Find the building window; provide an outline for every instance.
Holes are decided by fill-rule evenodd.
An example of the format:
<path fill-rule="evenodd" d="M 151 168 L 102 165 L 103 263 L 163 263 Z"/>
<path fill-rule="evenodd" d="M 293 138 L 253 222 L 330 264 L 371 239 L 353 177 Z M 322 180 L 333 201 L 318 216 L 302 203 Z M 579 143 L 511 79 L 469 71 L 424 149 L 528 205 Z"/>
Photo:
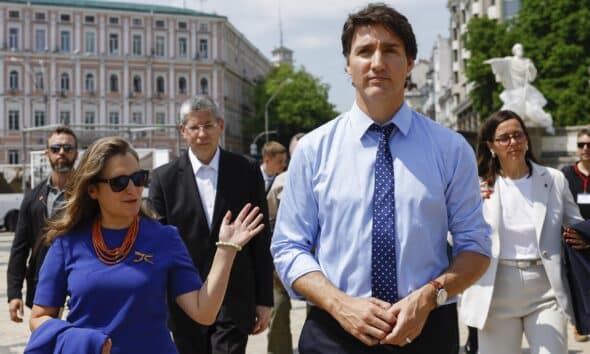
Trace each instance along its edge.
<path fill-rule="evenodd" d="M 163 20 L 156 20 L 155 23 L 155 27 L 159 29 L 161 29 L 165 28 L 165 21 Z"/>
<path fill-rule="evenodd" d="M 10 131 L 18 131 L 19 129 L 19 111 L 15 110 L 9 110 L 8 119 L 9 117 L 8 124 L 9 122 L 8 127 Z"/>
<path fill-rule="evenodd" d="M 94 53 L 95 51 L 95 33 L 93 32 L 85 32 L 85 49 L 86 53 Z"/>
<path fill-rule="evenodd" d="M 138 27 L 142 26 L 142 19 L 140 18 L 133 18 L 132 21 L 132 26 Z"/>
<path fill-rule="evenodd" d="M 65 92 L 69 91 L 70 87 L 70 83 L 69 76 L 67 73 L 62 73 L 61 77 L 60 84 L 61 91 L 65 93 Z"/>
<path fill-rule="evenodd" d="M 109 24 L 112 25 L 119 25 L 119 18 L 117 17 L 109 17 Z"/>
<path fill-rule="evenodd" d="M 34 114 L 34 126 L 37 127 L 44 126 L 45 124 L 45 112 L 43 111 L 35 111 Z"/>
<path fill-rule="evenodd" d="M 20 18 L 20 14 L 19 11 L 18 11 L 13 10 L 9 11 L 9 18 L 12 19 L 18 19 Z"/>
<path fill-rule="evenodd" d="M 140 112 L 133 112 L 132 115 L 132 124 L 141 124 L 142 122 L 142 113 Z"/>
<path fill-rule="evenodd" d="M 201 89 L 201 93 L 205 95 L 208 95 L 209 90 L 208 89 L 208 80 L 206 78 L 202 78 L 200 82 Z"/>
<path fill-rule="evenodd" d="M 159 112 L 157 114 L 156 112 L 156 117 L 155 124 L 159 125 L 163 125 L 166 124 L 166 118 L 165 113 Z"/>
<path fill-rule="evenodd" d="M 71 19 L 71 16 L 68 14 L 61 14 L 60 17 L 61 22 L 67 22 L 69 23 Z"/>
<path fill-rule="evenodd" d="M 201 23 L 200 26 L 200 32 L 208 32 L 208 24 L 206 23 Z"/>
<path fill-rule="evenodd" d="M 119 123 L 119 113 L 117 112 L 110 112 L 109 115 L 109 124 L 116 125 L 120 124 Z"/>
<path fill-rule="evenodd" d="M 117 55 L 119 52 L 119 38 L 118 34 L 112 33 L 110 34 L 109 35 L 109 53 L 112 54 Z"/>
<path fill-rule="evenodd" d="M 179 57 L 187 57 L 187 38 L 183 37 L 181 38 L 179 38 Z"/>
<path fill-rule="evenodd" d="M 205 59 L 209 58 L 208 57 L 208 40 L 206 39 L 200 39 L 199 44 L 199 52 L 200 58 Z"/>
<path fill-rule="evenodd" d="M 84 124 L 88 125 L 92 125 L 95 124 L 95 112 L 89 111 L 87 112 L 85 112 L 84 119 Z M 84 128 L 87 129 L 94 129 L 94 127 L 92 126 L 88 126 Z"/>
<path fill-rule="evenodd" d="M 141 56 L 142 54 L 142 36 L 140 35 L 133 35 L 132 44 L 132 54 L 136 56 Z"/>
<path fill-rule="evenodd" d="M 8 160 L 9 164 L 19 164 L 19 154 L 18 150 L 14 150 L 10 149 L 12 150 L 8 150 Z"/>
<path fill-rule="evenodd" d="M 44 88 L 43 72 L 36 72 L 34 77 L 35 81 L 35 89 L 39 90 L 43 90 Z"/>
<path fill-rule="evenodd" d="M 180 77 L 178 83 L 178 89 L 180 94 L 185 95 L 187 94 L 187 82 L 186 78 L 182 77 Z"/>
<path fill-rule="evenodd" d="M 66 30 L 60 32 L 60 43 L 61 47 L 60 47 L 62 52 L 70 52 L 71 48 L 70 37 L 70 31 Z"/>
<path fill-rule="evenodd" d="M 94 24 L 95 22 L 95 17 L 90 15 L 88 15 L 84 17 L 84 19 L 85 23 L 90 24 Z"/>
<path fill-rule="evenodd" d="M 68 111 L 61 111 L 60 114 L 60 124 L 66 125 L 70 125 L 71 121 L 70 116 L 70 112 Z"/>
<path fill-rule="evenodd" d="M 110 77 L 110 91 L 113 92 L 117 92 L 119 91 L 118 78 L 116 74 L 112 74 Z"/>
<path fill-rule="evenodd" d="M 178 29 L 181 30 L 186 30 L 188 27 L 186 22 L 179 22 L 178 25 Z"/>
<path fill-rule="evenodd" d="M 139 75 L 135 75 L 133 78 L 133 92 L 136 93 L 141 93 L 142 91 L 142 85 L 141 78 Z"/>
<path fill-rule="evenodd" d="M 19 46 L 19 29 L 17 28 L 10 28 L 9 31 L 9 48 L 12 50 L 18 50 Z"/>
<path fill-rule="evenodd" d="M 35 15 L 35 20 L 38 21 L 45 21 L 46 19 L 46 14 L 43 12 L 36 12 Z"/>
<path fill-rule="evenodd" d="M 89 73 L 89 74 L 86 75 L 85 82 L 85 88 L 88 93 L 94 93 L 95 89 L 94 80 L 94 75 Z"/>
<path fill-rule="evenodd" d="M 165 82 L 163 77 L 162 76 L 158 76 L 156 80 L 156 93 L 159 94 L 163 94 L 165 91 Z"/>
<path fill-rule="evenodd" d="M 164 57 L 165 55 L 165 37 L 163 36 L 157 36 L 156 39 L 156 56 L 160 57 Z"/>
<path fill-rule="evenodd" d="M 35 50 L 39 52 L 47 50 L 46 49 L 46 33 L 45 29 L 36 29 L 35 32 Z"/>
<path fill-rule="evenodd" d="M 9 89 L 12 90 L 18 90 L 19 86 L 19 79 L 18 72 L 14 70 L 9 73 Z"/>

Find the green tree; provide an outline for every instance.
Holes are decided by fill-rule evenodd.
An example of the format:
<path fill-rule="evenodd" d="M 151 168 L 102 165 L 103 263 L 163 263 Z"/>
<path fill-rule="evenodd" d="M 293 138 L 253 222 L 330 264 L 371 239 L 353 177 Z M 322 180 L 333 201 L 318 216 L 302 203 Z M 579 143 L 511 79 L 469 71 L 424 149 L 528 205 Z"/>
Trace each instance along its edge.
<path fill-rule="evenodd" d="M 465 36 L 465 47 L 470 51 L 471 55 L 467 62 L 467 65 L 465 70 L 468 81 L 473 82 L 474 84 L 469 94 L 472 101 L 474 111 L 479 113 L 480 117 L 484 119 L 501 107 L 502 103 L 499 97 L 502 87 L 497 83 L 489 65 L 483 62 L 489 58 L 506 56 L 510 52 L 513 41 L 508 29 L 508 23 L 500 23 L 485 17 L 483 18 L 475 18 L 468 22 L 468 30 Z"/>
<path fill-rule="evenodd" d="M 496 98 L 499 91 L 498 85 L 491 90 L 490 82 L 491 72 L 488 65 L 483 64 L 483 60 L 494 57 L 510 55 L 510 47 L 517 42 L 524 44 L 525 56 L 533 60 L 538 72 L 537 78 L 534 84 L 549 101 L 545 109 L 551 113 L 556 126 L 590 123 L 590 93 L 588 69 L 590 65 L 590 0 L 523 0 L 518 16 L 510 23 L 499 24 L 487 19 L 474 19 L 469 23 L 468 49 L 472 50 L 472 58 L 468 61 L 467 73 L 469 80 L 475 82 L 475 87 L 479 89 L 471 94 L 474 104 L 474 109 L 484 117 L 490 112 L 501 108 L 501 102 Z M 486 91 L 494 96 L 493 101 L 482 101 Z M 472 21 L 475 28 L 483 27 L 480 32 L 471 33 Z M 490 31 L 494 36 L 485 37 Z M 488 74 L 482 74 L 487 70 Z"/>
<path fill-rule="evenodd" d="M 256 135 L 264 131 L 264 122 L 265 106 L 271 96 L 276 92 L 279 85 L 289 78 L 291 82 L 283 86 L 270 104 L 268 109 L 269 123 L 269 130 L 275 130 L 279 133 L 269 138 L 280 141 L 287 146 L 292 135 L 301 132 L 307 132 L 330 120 L 338 115 L 333 105 L 328 100 L 329 85 L 324 83 L 306 71 L 303 67 L 296 69 L 289 65 L 281 65 L 271 70 L 262 81 L 257 84 L 253 91 L 253 99 L 256 111 L 256 116 L 244 121 L 244 136 L 251 142 Z"/>

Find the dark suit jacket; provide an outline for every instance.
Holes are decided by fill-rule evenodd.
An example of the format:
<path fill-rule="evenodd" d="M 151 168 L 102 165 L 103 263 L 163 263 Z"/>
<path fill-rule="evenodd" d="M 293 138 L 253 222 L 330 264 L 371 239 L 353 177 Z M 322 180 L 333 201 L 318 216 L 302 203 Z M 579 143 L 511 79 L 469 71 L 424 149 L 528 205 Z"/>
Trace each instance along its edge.
<path fill-rule="evenodd" d="M 243 157 L 221 149 L 219 164 L 217 191 L 212 222 L 212 231 L 209 230 L 197 187 L 193 170 L 187 153 L 182 154 L 179 158 L 154 170 L 149 190 L 150 199 L 154 208 L 163 218 L 163 222 L 177 227 L 204 282 L 209 273 L 218 240 L 218 234 L 222 219 L 227 210 L 231 210 L 234 219 L 244 205 L 249 202 L 263 209 L 265 229 L 249 242 L 243 250 L 237 253 L 231 273 L 227 291 L 218 320 L 231 320 L 245 333 L 251 333 L 255 320 L 255 305 L 272 306 L 272 258 L 269 251 L 270 239 L 264 184 L 260 171 Z M 169 299 L 170 305 L 172 331 L 181 334 L 194 334 L 199 327 L 178 307 L 173 299 Z"/>
<path fill-rule="evenodd" d="M 33 303 L 35 290 L 37 285 L 39 272 L 48 248 L 42 240 L 43 229 L 46 225 L 47 211 L 46 201 L 49 191 L 49 187 L 46 179 L 26 194 L 21 204 L 17 226 L 14 237 L 9 260 L 7 272 L 7 296 L 9 301 L 15 298 L 22 298 L 22 292 L 23 282 L 26 277 L 27 285 L 27 291 L 25 303 L 28 307 L 32 307 Z"/>
<path fill-rule="evenodd" d="M 565 257 L 567 268 L 568 279 L 572 296 L 572 301 L 576 323 L 576 328 L 580 334 L 590 334 L 590 252 L 587 250 L 574 250 L 567 243 L 565 246 Z M 574 229 L 584 238 L 586 242 L 590 242 L 590 219 L 571 226 Z"/>

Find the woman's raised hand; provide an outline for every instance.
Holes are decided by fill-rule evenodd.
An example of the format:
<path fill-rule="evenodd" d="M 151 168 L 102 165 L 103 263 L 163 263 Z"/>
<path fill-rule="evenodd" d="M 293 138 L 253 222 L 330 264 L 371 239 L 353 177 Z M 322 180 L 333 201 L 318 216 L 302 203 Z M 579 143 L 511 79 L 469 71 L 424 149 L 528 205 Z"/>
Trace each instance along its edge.
<path fill-rule="evenodd" d="M 257 234 L 264 228 L 264 224 L 260 224 L 264 216 L 260 212 L 260 208 L 256 207 L 252 208 L 252 204 L 248 203 L 242 209 L 234 221 L 230 224 L 231 218 L 231 213 L 229 210 L 223 218 L 219 234 L 219 242 L 228 242 L 243 246 L 253 237 Z"/>

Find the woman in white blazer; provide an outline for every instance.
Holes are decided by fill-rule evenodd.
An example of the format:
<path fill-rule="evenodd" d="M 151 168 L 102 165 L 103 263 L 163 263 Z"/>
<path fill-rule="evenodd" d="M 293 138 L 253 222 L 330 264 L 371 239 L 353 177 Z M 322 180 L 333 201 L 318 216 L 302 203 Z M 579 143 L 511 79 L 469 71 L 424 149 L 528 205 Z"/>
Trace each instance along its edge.
<path fill-rule="evenodd" d="M 531 141 L 522 119 L 512 111 L 500 111 L 493 114 L 483 124 L 480 131 L 477 154 L 479 174 L 482 183 L 483 209 L 484 217 L 492 228 L 492 260 L 486 273 L 462 295 L 460 315 L 465 324 L 479 329 L 479 354 L 521 354 L 522 333 L 526 335 L 532 354 L 543 353 L 554 354 L 567 353 L 567 320 L 573 319 L 573 315 L 566 275 L 562 262 L 561 227 L 583 221 L 563 174 L 557 170 L 537 164 L 532 152 Z"/>

